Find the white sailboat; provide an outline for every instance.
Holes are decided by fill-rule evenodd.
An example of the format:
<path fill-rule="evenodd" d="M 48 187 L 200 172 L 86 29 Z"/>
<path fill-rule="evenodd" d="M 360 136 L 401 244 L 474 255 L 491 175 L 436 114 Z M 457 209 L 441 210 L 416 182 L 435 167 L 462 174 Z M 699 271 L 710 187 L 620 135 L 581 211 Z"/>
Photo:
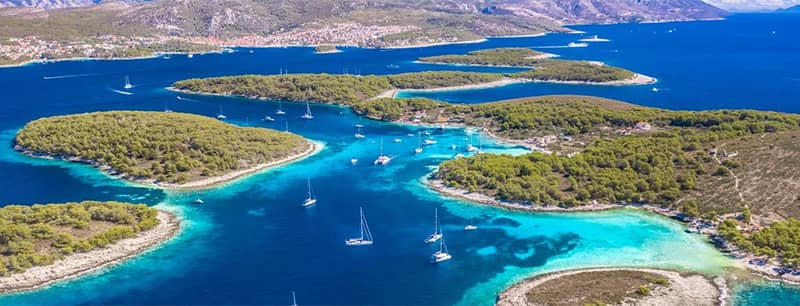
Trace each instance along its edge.
<path fill-rule="evenodd" d="M 283 102 L 279 101 L 279 106 L 276 112 L 276 115 L 285 115 L 286 113 L 286 112 L 282 110 L 282 103 Z"/>
<path fill-rule="evenodd" d="M 310 109 L 310 105 L 308 101 L 306 101 L 306 104 L 307 108 L 306 113 L 301 116 L 302 119 L 312 119 L 314 118 L 312 114 Z"/>
<path fill-rule="evenodd" d="M 383 150 L 383 139 L 381 138 L 380 148 L 380 152 L 379 156 L 374 162 L 375 165 L 385 165 L 389 163 L 392 159 L 390 156 L 384 155 Z"/>
<path fill-rule="evenodd" d="M 370 231 L 368 226 L 366 218 L 363 212 L 363 208 L 360 208 L 360 237 L 356 238 L 350 238 L 345 241 L 346 245 L 351 246 L 373 245 L 373 239 Z"/>
<path fill-rule="evenodd" d="M 310 179 L 308 179 L 308 190 L 307 199 L 304 200 L 302 204 L 303 207 L 309 207 L 314 205 L 318 201 L 315 197 L 311 186 Z"/>
<path fill-rule="evenodd" d="M 478 229 L 477 225 L 469 224 L 464 227 L 465 232 L 466 231 L 469 231 Z"/>
<path fill-rule="evenodd" d="M 289 129 L 288 120 L 286 120 L 285 123 L 285 131 L 283 132 L 288 133 L 289 133 Z"/>
<path fill-rule="evenodd" d="M 360 125 L 355 125 L 357 126 L 357 130 L 354 136 L 354 137 L 358 139 L 365 138 L 365 135 L 363 133 L 362 126 Z"/>
<path fill-rule="evenodd" d="M 123 87 L 125 88 L 123 89 L 129 89 L 133 87 L 131 83 L 130 84 L 129 76 L 125 76 L 125 82 Z"/>
<path fill-rule="evenodd" d="M 435 211 L 435 226 L 434 233 L 430 235 L 425 239 L 425 243 L 433 243 L 443 238 L 443 234 L 440 227 L 438 216 L 438 208 L 436 208 Z"/>
<path fill-rule="evenodd" d="M 219 107 L 219 112 L 216 117 L 218 119 L 223 120 L 227 118 L 223 113 L 221 104 Z"/>
<path fill-rule="evenodd" d="M 274 122 L 275 120 L 275 119 L 269 116 L 266 116 L 262 119 L 265 121 L 270 122 Z"/>
<path fill-rule="evenodd" d="M 421 139 L 421 135 L 419 131 L 417 135 L 418 137 L 418 145 L 416 149 L 415 150 L 415 154 L 419 154 L 423 152 L 424 148 L 423 150 Z"/>
<path fill-rule="evenodd" d="M 431 262 L 434 263 L 438 263 L 446 261 L 452 259 L 452 255 L 450 254 L 449 253 L 445 242 L 443 238 L 442 238 L 440 242 L 440 250 L 431 255 Z"/>

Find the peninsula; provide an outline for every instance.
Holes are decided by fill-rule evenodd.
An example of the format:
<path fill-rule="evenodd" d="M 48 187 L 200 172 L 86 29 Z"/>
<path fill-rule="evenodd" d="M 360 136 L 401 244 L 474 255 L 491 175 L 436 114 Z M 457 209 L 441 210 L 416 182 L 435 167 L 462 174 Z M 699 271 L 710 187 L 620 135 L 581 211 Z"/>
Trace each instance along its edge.
<path fill-rule="evenodd" d="M 305 157 L 317 151 L 317 145 L 298 135 L 261 128 L 239 127 L 199 115 L 161 112 L 113 111 L 50 117 L 32 121 L 19 131 L 15 139 L 15 149 L 29 156 L 60 159 L 91 164 L 115 176 L 139 183 L 150 184 L 160 187 L 181 189 L 209 187 L 229 181 L 247 174 Z"/>
<path fill-rule="evenodd" d="M 89 273 L 103 267 L 137 255 L 173 237 L 179 230 L 179 219 L 170 213 L 158 210 L 142 204 L 138 205 L 116 202 L 102 202 L 86 201 L 78 203 L 35 205 L 10 205 L 0 208 L 0 221 L 2 229 L 2 246 L 4 250 L 0 257 L 0 292 L 8 292 L 34 289 L 58 281 Z"/>

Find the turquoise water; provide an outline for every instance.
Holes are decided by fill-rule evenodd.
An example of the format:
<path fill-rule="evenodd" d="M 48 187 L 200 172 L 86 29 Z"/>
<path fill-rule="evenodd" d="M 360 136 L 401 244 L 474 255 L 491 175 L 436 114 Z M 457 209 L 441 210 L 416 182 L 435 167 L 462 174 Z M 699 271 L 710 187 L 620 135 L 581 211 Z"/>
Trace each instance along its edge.
<path fill-rule="evenodd" d="M 316 55 L 308 48 L 238 50 L 234 53 L 124 61 L 90 61 L 64 62 L 0 70 L 5 98 L 0 107 L 0 141 L 9 144 L 0 148 L 0 167 L 2 187 L 0 202 L 25 204 L 85 200 L 116 200 L 140 202 L 177 212 L 185 222 L 179 237 L 145 255 L 91 275 L 36 291 L 0 297 L 0 305 L 93 304 L 290 304 L 290 291 L 297 291 L 299 304 L 436 304 L 491 305 L 498 291 L 520 279 L 539 273 L 562 269 L 603 266 L 639 266 L 672 268 L 717 274 L 733 264 L 707 244 L 701 236 L 684 233 L 681 224 L 654 215 L 630 210 L 566 214 L 527 214 L 476 205 L 442 197 L 424 187 L 421 181 L 436 165 L 458 153 L 448 147 L 455 143 L 462 152 L 469 136 L 464 129 L 430 130 L 439 143 L 414 156 L 418 128 L 361 119 L 345 108 L 312 104 L 315 120 L 300 120 L 305 104 L 284 103 L 290 130 L 326 145 L 324 150 L 309 158 L 206 191 L 167 192 L 117 181 L 87 166 L 20 156 L 10 146 L 15 132 L 30 120 L 49 115 L 120 109 L 159 110 L 165 109 L 213 116 L 222 104 L 230 123 L 284 129 L 284 122 L 266 123 L 257 119 L 274 113 L 278 103 L 234 98 L 179 95 L 163 88 L 183 78 L 248 73 L 275 73 L 286 67 L 290 72 L 385 73 L 454 68 L 411 63 L 419 56 L 464 52 L 487 47 L 558 45 L 577 38 L 573 35 L 554 35 L 537 38 L 494 39 L 482 44 L 388 51 L 347 48 L 340 54 Z M 728 106 L 794 111 L 799 93 L 793 86 L 760 100 L 749 99 L 769 86 L 745 74 L 727 91 L 712 90 L 690 101 L 695 80 L 682 77 L 695 69 L 682 66 L 649 64 L 642 56 L 616 56 L 603 50 L 613 47 L 626 54 L 641 47 L 612 44 L 608 46 L 559 51 L 565 56 L 602 60 L 658 77 L 675 96 L 654 98 L 647 87 L 526 86 L 509 91 L 514 95 L 538 94 L 543 90 L 567 94 L 592 92 L 641 104 L 680 108 L 687 102 L 707 99 L 709 104 L 692 104 L 693 108 L 714 108 L 721 102 Z M 428 258 L 436 249 L 421 242 L 433 229 L 433 208 L 438 208 L 453 260 L 439 265 L 428 264 Z M 347 248 L 342 241 L 358 233 L 358 208 L 363 206 L 376 242 L 372 247 Z M 642 31 L 661 29 L 671 24 L 582 27 L 587 32 L 623 41 L 633 27 Z M 772 56 L 758 62 L 738 63 L 738 67 L 782 67 L 788 76 L 800 70 L 785 67 L 796 64 L 796 57 Z M 483 136 L 485 152 L 519 154 L 526 150 L 495 143 Z M 310 178 L 320 202 L 313 208 L 302 209 L 306 180 Z M 385 152 L 396 157 L 387 167 L 371 166 L 378 153 L 380 139 L 384 140 Z M 681 23 L 670 25 L 705 32 L 718 30 L 720 23 Z M 742 16 L 747 21 L 766 28 L 788 21 L 755 16 Z M 488 91 L 460 95 L 470 104 L 495 97 Z M 742 292 L 742 304 L 756 304 L 760 296 L 747 288 Z M 116 93 L 127 74 L 135 85 L 127 96 Z M 366 139 L 354 139 L 354 124 L 365 124 Z M 719 39 L 719 49 L 740 47 L 736 41 Z M 481 229 L 465 233 L 463 225 L 475 222 Z M 682 47 L 690 58 L 701 56 L 692 52 L 687 39 Z M 726 70 L 719 71 L 720 82 L 730 85 Z M 746 48 L 747 58 L 759 52 L 759 48 Z M 189 203 L 199 197 L 206 201 L 202 207 Z M 457 67 L 464 70 L 489 71 L 498 69 Z M 399 70 L 386 70 L 389 63 L 401 65 Z M 361 161 L 352 167 L 352 157 Z M 791 44 L 781 50 L 798 48 Z"/>

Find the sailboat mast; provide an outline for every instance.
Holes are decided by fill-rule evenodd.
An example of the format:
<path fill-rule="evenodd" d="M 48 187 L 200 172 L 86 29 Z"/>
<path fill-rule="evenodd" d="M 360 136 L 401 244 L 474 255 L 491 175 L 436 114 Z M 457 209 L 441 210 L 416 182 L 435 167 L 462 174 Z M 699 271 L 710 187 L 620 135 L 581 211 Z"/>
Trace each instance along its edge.
<path fill-rule="evenodd" d="M 365 216 L 364 218 L 363 208 L 360 207 L 360 222 L 361 240 L 364 240 L 365 236 L 364 235 L 364 222 Z"/>
<path fill-rule="evenodd" d="M 308 190 L 308 198 L 311 199 L 312 197 L 312 191 L 310 181 L 310 179 L 307 180 Z"/>
<path fill-rule="evenodd" d="M 292 297 L 293 303 L 292 301 L 292 306 L 297 306 L 296 298 L 295 293 L 295 291 L 292 291 Z"/>
<path fill-rule="evenodd" d="M 435 208 L 435 230 L 434 234 L 438 234 L 439 232 L 439 227 L 438 212 L 438 208 Z"/>

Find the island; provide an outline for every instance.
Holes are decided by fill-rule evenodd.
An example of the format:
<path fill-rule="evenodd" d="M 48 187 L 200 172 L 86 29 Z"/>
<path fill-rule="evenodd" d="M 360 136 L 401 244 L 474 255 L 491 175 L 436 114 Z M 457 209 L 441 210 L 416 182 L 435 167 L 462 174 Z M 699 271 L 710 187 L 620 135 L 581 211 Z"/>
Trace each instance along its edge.
<path fill-rule="evenodd" d="M 473 51 L 463 55 L 443 55 L 419 58 L 417 62 L 433 64 L 480 66 L 530 68 L 530 70 L 505 75 L 510 78 L 533 81 L 575 84 L 624 85 L 638 85 L 655 83 L 656 79 L 620 68 L 608 66 L 598 62 L 569 60 L 555 60 L 556 55 L 537 51 L 526 48 L 497 48 Z"/>
<path fill-rule="evenodd" d="M 174 237 L 180 230 L 178 218 L 171 213 L 143 205 L 117 202 L 104 202 L 87 201 L 78 203 L 72 203 L 36 205 L 8 205 L 0 208 L 0 244 L 4 250 L 0 255 L 0 292 L 5 293 L 9 292 L 34 289 L 61 280 L 88 273 L 137 255 Z"/>
<path fill-rule="evenodd" d="M 315 51 L 313 51 L 317 54 L 323 54 L 338 53 L 343 52 L 334 45 L 319 45 L 315 47 Z"/>
<path fill-rule="evenodd" d="M 654 269 L 634 269 L 620 268 L 618 269 L 592 269 L 564 271 L 540 275 L 524 281 L 500 293 L 496 306 L 527 305 L 677 305 L 719 305 L 728 287 L 713 282 L 702 275 Z"/>
<path fill-rule="evenodd" d="M 90 164 L 111 174 L 134 182 L 153 185 L 158 187 L 179 189 L 212 187 L 251 173 L 303 158 L 318 151 L 319 146 L 298 135 L 261 128 L 240 127 L 203 116 L 168 112 L 111 111 L 43 118 L 30 122 L 17 133 L 15 140 L 15 149 L 30 156 L 65 160 Z"/>

